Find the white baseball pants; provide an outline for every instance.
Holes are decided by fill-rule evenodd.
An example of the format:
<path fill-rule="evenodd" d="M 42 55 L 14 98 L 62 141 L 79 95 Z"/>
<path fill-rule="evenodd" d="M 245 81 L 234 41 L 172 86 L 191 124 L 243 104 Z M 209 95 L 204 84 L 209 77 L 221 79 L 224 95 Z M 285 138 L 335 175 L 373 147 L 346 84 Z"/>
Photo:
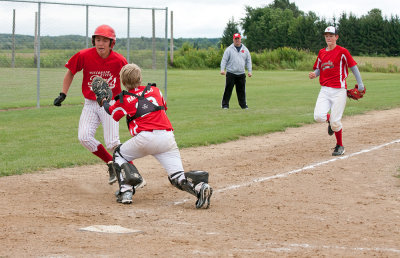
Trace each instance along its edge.
<path fill-rule="evenodd" d="M 96 131 L 101 122 L 102 123 L 105 145 L 108 150 L 112 151 L 120 144 L 119 135 L 119 123 L 114 120 L 109 114 L 108 115 L 102 106 L 101 108 L 95 100 L 90 100 L 85 98 L 84 106 L 80 117 L 78 134 L 78 138 L 81 144 L 90 151 L 93 152 L 97 151 L 97 146 L 102 143 L 95 138 Z M 116 101 L 112 100 L 109 105 L 111 105 Z"/>
<path fill-rule="evenodd" d="M 345 88 L 335 88 L 322 86 L 318 96 L 314 111 L 314 120 L 318 122 L 327 122 L 327 115 L 330 109 L 331 112 L 330 117 L 330 124 L 333 131 L 337 132 L 342 129 L 342 125 L 341 121 L 346 104 L 347 98 L 347 92 Z"/>
<path fill-rule="evenodd" d="M 121 145 L 120 150 L 121 156 L 117 155 L 115 162 L 121 166 L 124 163 L 149 155 L 154 156 L 164 168 L 169 175 L 180 171 L 184 171 L 179 150 L 177 146 L 173 132 L 164 130 L 156 130 L 152 131 L 143 131 L 130 139 Z"/>

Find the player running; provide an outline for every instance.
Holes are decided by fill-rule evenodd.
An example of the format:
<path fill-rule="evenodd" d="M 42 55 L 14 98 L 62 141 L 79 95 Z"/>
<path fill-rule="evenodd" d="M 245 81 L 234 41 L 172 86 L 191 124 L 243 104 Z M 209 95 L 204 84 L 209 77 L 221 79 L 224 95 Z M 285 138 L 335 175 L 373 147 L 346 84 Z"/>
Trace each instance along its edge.
<path fill-rule="evenodd" d="M 94 47 L 82 50 L 72 56 L 65 66 L 68 69 L 64 77 L 62 90 L 60 94 L 54 101 L 54 106 L 60 106 L 65 99 L 72 82 L 76 73 L 83 70 L 82 92 L 85 99 L 84 106 L 80 117 L 78 135 L 78 139 L 82 145 L 105 162 L 108 166 L 109 178 L 109 184 L 113 184 L 116 180 L 112 166 L 112 156 L 100 142 L 94 137 L 99 124 L 102 123 L 105 144 L 108 150 L 112 151 L 120 144 L 119 135 L 119 124 L 106 114 L 105 110 L 98 106 L 95 95 L 91 88 L 92 81 L 94 77 L 99 76 L 105 79 L 108 83 L 114 96 L 118 95 L 121 91 L 119 73 L 122 67 L 127 64 L 127 60 L 121 54 L 117 53 L 112 50 L 116 42 L 116 37 L 114 29 L 107 25 L 98 26 L 92 36 L 92 43 Z"/>
<path fill-rule="evenodd" d="M 342 137 L 343 132 L 341 120 L 345 108 L 347 97 L 347 86 L 346 79 L 348 75 L 348 66 L 356 78 L 358 85 L 358 90 L 363 92 L 364 86 L 357 64 L 350 54 L 348 50 L 336 44 L 339 37 L 336 27 L 330 26 L 324 30 L 324 35 L 327 47 L 320 50 L 313 68 L 314 72 L 309 72 L 309 78 L 313 79 L 319 76 L 321 88 L 314 110 L 314 119 L 318 122 L 328 122 L 328 134 L 331 135 L 335 134 L 336 140 L 336 145 L 332 154 L 334 156 L 343 155 L 345 151 L 343 144 Z"/>
<path fill-rule="evenodd" d="M 197 197 L 196 208 L 209 207 L 210 198 L 213 190 L 208 183 L 208 173 L 204 171 L 198 171 L 184 172 L 179 150 L 176 143 L 172 126 L 166 114 L 167 106 L 160 90 L 156 87 L 150 84 L 146 86 L 141 86 L 142 80 L 141 69 L 135 64 L 127 64 L 122 69 L 120 73 L 121 82 L 129 92 L 124 91 L 117 97 L 117 101 L 111 106 L 105 98 L 98 96 L 98 103 L 103 106 L 105 110 L 115 121 L 119 121 L 122 117 L 126 116 L 130 133 L 133 137 L 121 145 L 114 151 L 114 166 L 120 187 L 120 190 L 116 193 L 117 201 L 124 204 L 128 204 L 132 203 L 132 196 L 135 192 L 135 186 L 142 183 L 142 179 L 135 166 L 127 162 L 149 155 L 152 155 L 159 161 L 166 171 L 171 184 L 182 191 L 186 191 Z"/>

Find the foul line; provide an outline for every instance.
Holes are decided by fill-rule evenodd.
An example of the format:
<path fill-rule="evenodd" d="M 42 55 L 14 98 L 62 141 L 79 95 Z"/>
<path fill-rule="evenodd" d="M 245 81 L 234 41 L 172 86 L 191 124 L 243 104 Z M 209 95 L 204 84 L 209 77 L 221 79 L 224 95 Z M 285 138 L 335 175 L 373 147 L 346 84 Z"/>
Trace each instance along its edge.
<path fill-rule="evenodd" d="M 390 252 L 400 254 L 400 250 L 399 249 L 391 248 L 384 248 L 380 247 L 374 248 L 354 247 L 336 246 L 331 246 L 325 245 L 319 246 L 307 244 L 300 244 L 294 243 L 290 244 L 284 243 L 263 243 L 265 244 L 263 245 L 270 246 L 263 249 L 250 249 L 246 250 L 240 249 L 235 249 L 238 251 L 247 252 L 251 253 L 252 252 L 266 252 L 264 251 L 276 252 L 280 253 L 281 252 L 288 252 L 297 251 L 292 249 L 301 249 L 299 248 L 308 249 L 334 249 L 341 250 L 360 251 L 364 251 L 373 252 L 371 251 L 380 252 Z M 273 246 L 277 246 L 278 247 L 273 247 Z"/>
<path fill-rule="evenodd" d="M 400 143 L 400 139 L 399 139 L 377 146 L 347 155 L 341 156 L 328 160 L 309 165 L 302 168 L 283 173 L 261 178 L 257 178 L 247 183 L 229 186 L 215 191 L 213 192 L 223 192 L 229 190 L 236 189 L 260 182 L 267 181 L 274 179 L 287 177 L 293 174 L 300 173 L 307 170 L 313 169 L 320 166 L 333 162 L 350 158 L 359 155 L 380 149 L 387 146 L 397 143 Z M 295 243 L 289 244 L 279 243 L 264 243 L 268 246 L 279 245 L 283 245 L 283 247 L 267 247 L 267 250 L 271 251 L 282 252 L 290 252 L 294 248 L 317 249 L 323 248 L 324 249 L 336 249 L 358 251 L 365 251 L 390 252 L 400 254 L 400 250 L 395 248 L 379 248 L 381 247 L 374 248 L 356 247 L 334 246 L 330 246 L 326 245 L 318 246 L 307 244 L 301 244 Z M 179 202 L 175 202 L 175 205 L 184 203 L 190 200 L 186 199 Z M 251 252 L 257 251 L 257 249 L 252 249 Z"/>
<path fill-rule="evenodd" d="M 298 173 L 324 165 L 333 162 L 340 160 L 346 159 L 351 157 L 377 150 L 392 144 L 396 143 L 400 143 L 400 139 L 398 139 L 378 146 L 373 147 L 369 149 L 361 150 L 361 151 L 346 155 L 337 157 L 329 160 L 324 161 L 309 165 L 299 169 L 297 169 L 287 172 L 267 177 L 257 178 L 249 182 L 242 184 L 229 186 L 218 190 L 215 192 L 223 192 L 227 190 L 230 190 L 239 188 L 251 185 L 251 184 L 266 181 L 272 180 L 272 179 L 288 177 L 290 175 Z"/>
<path fill-rule="evenodd" d="M 324 161 L 309 165 L 299 169 L 297 169 L 287 172 L 266 177 L 256 178 L 249 182 L 241 184 L 236 185 L 232 185 L 221 189 L 215 190 L 213 191 L 220 193 L 225 191 L 239 188 L 248 186 L 257 183 L 274 179 L 287 177 L 293 174 L 295 174 L 324 165 L 333 162 L 340 160 L 347 159 L 351 157 L 377 150 L 382 148 L 396 143 L 400 143 L 400 138 L 387 143 L 380 145 L 367 149 L 361 150 L 361 151 L 346 155 L 337 157 L 329 160 Z M 174 202 L 175 206 L 189 201 L 189 199 L 185 199 L 181 201 Z"/>

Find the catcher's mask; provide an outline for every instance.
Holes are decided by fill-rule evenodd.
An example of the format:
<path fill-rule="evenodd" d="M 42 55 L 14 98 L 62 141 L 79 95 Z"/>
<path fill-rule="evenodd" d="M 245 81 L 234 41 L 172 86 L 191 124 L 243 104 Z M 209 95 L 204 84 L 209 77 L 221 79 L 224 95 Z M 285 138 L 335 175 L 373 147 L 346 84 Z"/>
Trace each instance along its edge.
<path fill-rule="evenodd" d="M 110 44 L 110 49 L 111 47 L 112 49 L 116 42 L 116 36 L 115 32 L 113 28 L 107 25 L 101 25 L 97 27 L 93 35 L 92 36 L 92 45 L 95 46 L 95 36 L 102 36 L 111 39 Z"/>

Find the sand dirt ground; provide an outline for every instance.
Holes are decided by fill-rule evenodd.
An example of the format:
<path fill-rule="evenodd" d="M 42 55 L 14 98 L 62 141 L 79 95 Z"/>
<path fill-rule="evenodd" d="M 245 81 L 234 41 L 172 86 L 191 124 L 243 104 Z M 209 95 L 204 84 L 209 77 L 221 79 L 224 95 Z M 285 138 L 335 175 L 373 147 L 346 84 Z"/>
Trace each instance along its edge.
<path fill-rule="evenodd" d="M 146 157 L 135 162 L 147 182 L 146 188 L 139 189 L 134 196 L 132 205 L 117 204 L 114 195 L 117 185 L 107 185 L 107 173 L 104 165 L 98 165 L 61 169 L 0 178 L 0 257 L 187 257 L 191 256 L 214 257 L 400 257 L 400 128 L 400 109 L 384 110 L 343 118 L 345 155 L 338 158 L 331 155 L 335 142 L 334 136 L 327 136 L 326 124 L 314 124 L 262 136 L 243 138 L 232 142 L 204 147 L 182 149 L 181 153 L 186 171 L 198 169 L 209 171 L 211 184 L 214 189 L 210 209 L 194 209 L 195 198 L 171 186 L 163 169 L 153 157 Z M 131 233 L 101 233 L 81 230 L 93 225 L 116 226 L 138 231 Z"/>

